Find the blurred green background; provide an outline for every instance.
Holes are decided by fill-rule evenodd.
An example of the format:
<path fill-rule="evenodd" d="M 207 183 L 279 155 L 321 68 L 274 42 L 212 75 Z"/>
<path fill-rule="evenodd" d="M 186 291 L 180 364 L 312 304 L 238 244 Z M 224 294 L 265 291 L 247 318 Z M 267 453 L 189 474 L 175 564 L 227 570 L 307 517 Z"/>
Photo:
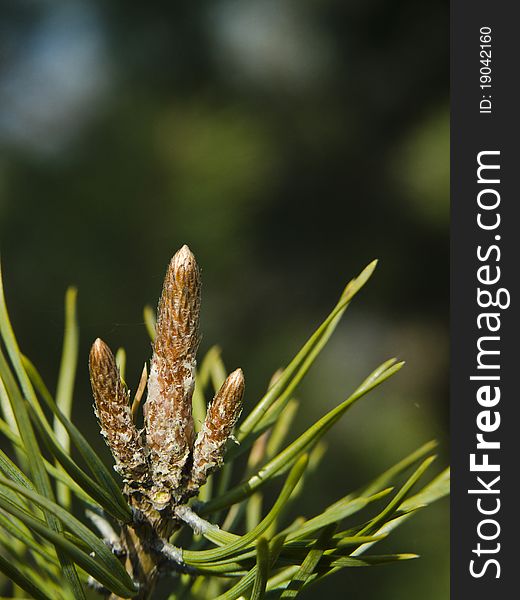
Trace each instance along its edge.
<path fill-rule="evenodd" d="M 93 338 L 101 336 L 114 348 L 124 346 L 128 353 L 127 381 L 134 390 L 150 348 L 142 321 L 142 306 L 157 301 L 167 260 L 185 242 L 193 249 L 203 270 L 203 352 L 218 342 L 229 370 L 241 365 L 246 373 L 248 404 L 259 398 L 274 370 L 286 363 L 334 304 L 345 283 L 376 256 L 381 260 L 374 278 L 358 297 L 298 393 L 303 406 L 295 434 L 345 398 L 358 382 L 381 361 L 397 354 L 408 366 L 395 378 L 354 408 L 328 436 L 329 453 L 301 500 L 303 513 L 312 515 L 431 438 L 439 439 L 442 464 L 448 461 L 448 211 L 449 149 L 448 108 L 448 3 L 377 0 L 214 0 L 210 2 L 157 2 L 0 0 L 0 240 L 8 303 L 23 350 L 35 361 L 52 388 L 56 379 L 61 345 L 64 291 L 69 283 L 78 286 L 82 345 L 74 416 L 97 442 L 88 382 L 87 353 Z M 448 599 L 449 503 L 445 500 L 410 521 L 385 545 L 386 550 L 421 553 L 423 559 L 388 567 L 346 570 L 304 597 L 427 600 Z"/>

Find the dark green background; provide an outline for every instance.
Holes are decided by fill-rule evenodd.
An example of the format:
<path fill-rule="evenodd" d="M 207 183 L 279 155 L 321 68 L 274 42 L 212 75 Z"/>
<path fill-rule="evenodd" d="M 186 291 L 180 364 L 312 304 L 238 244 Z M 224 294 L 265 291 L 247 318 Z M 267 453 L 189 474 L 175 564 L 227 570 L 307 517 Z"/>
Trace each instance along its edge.
<path fill-rule="evenodd" d="M 448 3 L 376 0 L 160 2 L 0 2 L 0 147 L 0 230 L 3 268 L 9 306 L 20 343 L 54 387 L 61 349 L 63 292 L 70 283 L 78 286 L 82 341 L 74 416 L 94 440 L 97 433 L 88 384 L 87 352 L 96 335 L 128 351 L 127 381 L 134 390 L 150 348 L 142 323 L 142 305 L 156 302 L 167 262 L 177 247 L 188 242 L 203 269 L 203 340 L 200 354 L 218 342 L 228 368 L 244 367 L 249 406 L 258 398 L 273 372 L 288 361 L 333 305 L 345 282 L 376 256 L 381 260 L 375 276 L 346 314 L 333 339 L 298 392 L 303 408 L 296 428 L 298 432 L 342 400 L 373 367 L 394 354 L 408 362 L 396 378 L 358 405 L 326 438 L 330 451 L 300 502 L 308 517 L 431 438 L 440 439 L 440 463 L 447 463 L 448 295 Z M 388 567 L 346 570 L 304 597 L 434 600 L 448 597 L 448 504 L 445 500 L 407 523 L 383 548 L 422 554 L 422 560 Z"/>

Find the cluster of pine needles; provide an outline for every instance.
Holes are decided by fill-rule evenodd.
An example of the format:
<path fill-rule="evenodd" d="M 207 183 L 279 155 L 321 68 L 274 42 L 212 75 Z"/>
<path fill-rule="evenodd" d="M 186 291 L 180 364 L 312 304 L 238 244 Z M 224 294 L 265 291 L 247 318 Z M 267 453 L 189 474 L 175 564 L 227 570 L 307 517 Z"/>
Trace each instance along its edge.
<path fill-rule="evenodd" d="M 12 328 L 0 279 L 0 433 L 4 450 L 0 452 L 0 583 L 9 597 L 63 600 L 101 597 L 182 600 L 291 599 L 343 568 L 373 566 L 416 558 L 414 554 L 376 554 L 373 547 L 411 516 L 450 491 L 448 469 L 425 482 L 423 476 L 433 461 L 434 442 L 429 442 L 357 490 L 352 491 L 318 514 L 290 520 L 306 482 L 324 455 L 323 437 L 353 404 L 400 370 L 403 364 L 392 358 L 376 368 L 344 401 L 297 436 L 292 425 L 299 406 L 294 391 L 327 342 L 349 304 L 372 275 L 376 262 L 370 264 L 346 286 L 336 306 L 287 366 L 274 375 L 265 394 L 244 418 L 241 414 L 246 380 L 240 368 L 228 375 L 217 347 L 210 349 L 197 368 L 195 359 L 199 343 L 200 275 L 194 256 L 185 245 L 170 261 L 156 317 L 150 308 L 144 309 L 145 324 L 154 346 L 149 371 L 146 364 L 133 399 L 125 383 L 125 352 L 121 349 L 114 355 L 100 338 L 93 343 L 89 364 L 95 410 L 102 434 L 114 457 L 114 468 L 107 467 L 71 419 L 78 357 L 78 330 L 75 289 L 68 289 L 65 301 L 65 332 L 56 395 L 52 394 L 31 362 L 21 351 Z M 263 497 L 266 490 L 278 493 L 273 503 Z"/>

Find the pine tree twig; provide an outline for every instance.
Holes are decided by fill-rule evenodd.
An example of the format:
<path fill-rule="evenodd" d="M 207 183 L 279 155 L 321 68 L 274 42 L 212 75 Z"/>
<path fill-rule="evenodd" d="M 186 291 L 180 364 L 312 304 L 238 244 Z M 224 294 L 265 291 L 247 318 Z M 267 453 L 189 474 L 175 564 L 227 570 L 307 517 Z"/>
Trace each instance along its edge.
<path fill-rule="evenodd" d="M 216 525 L 207 521 L 198 515 L 187 505 L 181 505 L 175 508 L 175 515 L 190 527 L 195 534 L 199 535 L 208 533 L 219 529 L 220 528 Z"/>
<path fill-rule="evenodd" d="M 157 322 L 149 310 L 145 318 L 154 340 L 149 378 L 145 364 L 133 403 L 118 365 L 124 365 L 124 352 L 119 352 L 119 364 L 106 344 L 99 337 L 90 348 L 89 365 L 95 413 L 124 485 L 122 491 L 70 418 L 71 412 L 62 413 L 31 362 L 20 363 L 18 346 L 8 319 L 0 277 L 0 340 L 9 353 L 10 363 L 0 349 L 0 430 L 12 444 L 19 466 L 1 451 L 0 543 L 14 560 L 0 559 L 0 571 L 34 598 L 70 597 L 68 581 L 77 582 L 72 595 L 83 599 L 86 585 L 113 599 L 155 600 L 167 592 L 174 598 L 264 598 L 273 594 L 291 597 L 341 568 L 376 565 L 412 559 L 414 554 L 365 555 L 366 551 L 411 515 L 449 492 L 449 471 L 445 471 L 416 492 L 409 495 L 431 462 L 432 443 L 424 445 L 362 488 L 350 493 L 313 517 L 296 519 L 284 530 L 280 520 L 305 483 L 305 473 L 311 473 L 321 453 L 321 438 L 354 402 L 398 371 L 403 365 L 392 358 L 376 368 L 354 392 L 282 449 L 299 404 L 289 397 L 327 341 L 351 299 L 371 276 L 375 262 L 349 283 L 335 308 L 283 371 L 275 373 L 266 393 L 242 424 L 241 447 L 226 453 L 242 410 L 245 382 L 241 368 L 228 375 L 215 349 L 203 360 L 196 399 L 197 412 L 204 421 L 196 437 L 192 413 L 196 355 L 199 343 L 200 277 L 195 258 L 185 245 L 173 257 L 168 267 L 159 303 Z M 37 479 L 45 473 L 74 490 L 98 536 L 73 515 L 73 504 L 54 499 L 52 487 L 41 494 Z M 269 510 L 264 510 L 263 486 L 291 468 L 280 494 Z M 71 440 L 70 446 L 55 439 L 39 399 L 59 418 Z M 72 568 L 81 567 L 78 574 L 60 572 L 53 547 L 65 554 Z M 219 514 L 224 507 L 230 510 L 221 528 L 198 515 Z M 338 525 L 362 511 L 363 524 L 341 531 Z M 209 484 L 198 494 L 210 475 L 225 463 L 218 485 Z M 143 431 L 137 429 L 137 414 L 146 388 Z M 176 575 L 173 591 L 156 584 L 167 574 Z M 212 387 L 218 391 L 205 411 L 205 389 L 211 378 Z M 395 491 L 393 483 L 421 460 L 411 475 Z M 59 468 L 40 455 L 40 438 Z M 386 505 L 369 514 L 370 505 L 388 495 Z M 231 477 L 232 467 L 244 468 L 237 484 Z M 71 447 L 75 445 L 85 464 L 77 465 Z M 248 460 L 233 462 L 240 452 L 250 449 Z M 54 527 L 49 515 L 63 523 L 64 531 Z M 35 439 L 31 424 L 36 425 L 40 437 Z M 307 455 L 314 448 L 308 468 Z"/>
<path fill-rule="evenodd" d="M 102 516 L 91 510 L 87 509 L 85 512 L 86 517 L 89 519 L 99 532 L 105 542 L 111 549 L 114 554 L 121 556 L 125 554 L 125 552 L 120 542 L 120 537 L 113 528 L 111 524 Z"/>

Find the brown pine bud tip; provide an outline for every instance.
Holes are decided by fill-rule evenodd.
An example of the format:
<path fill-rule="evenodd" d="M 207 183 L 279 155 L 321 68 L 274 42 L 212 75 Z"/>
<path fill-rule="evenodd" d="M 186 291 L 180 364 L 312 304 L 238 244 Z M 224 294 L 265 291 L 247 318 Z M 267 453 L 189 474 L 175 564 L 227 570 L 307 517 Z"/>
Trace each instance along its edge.
<path fill-rule="evenodd" d="M 172 362 L 184 356 L 195 355 L 199 342 L 200 283 L 200 276 L 198 267 L 194 256 L 185 244 L 172 258 L 167 270 L 159 303 L 156 328 L 156 336 L 154 346 L 154 353 Z"/>
<path fill-rule="evenodd" d="M 195 258 L 185 244 L 172 258 L 167 270 L 159 303 L 155 339 L 148 386 L 148 395 L 144 408 L 146 439 L 153 467 L 154 481 L 161 484 L 173 491 L 180 487 L 185 465 L 193 446 L 194 430 L 192 411 L 192 399 L 196 363 L 195 358 L 200 339 L 199 328 L 200 296 L 200 274 Z"/>
<path fill-rule="evenodd" d="M 115 459 L 116 463 L 115 468 L 127 482 L 139 482 L 144 480 L 148 475 L 146 455 L 141 439 L 132 419 L 129 403 L 129 393 L 121 379 L 114 356 L 110 349 L 99 337 L 92 346 L 89 358 L 90 378 L 95 404 L 95 412 L 100 424 L 101 432 Z"/>
<path fill-rule="evenodd" d="M 111 351 L 107 345 L 102 339 L 98 337 L 94 342 L 91 348 L 90 355 L 90 361 L 97 360 L 101 360 L 105 359 L 109 361 L 114 358 Z"/>
<path fill-rule="evenodd" d="M 193 492 L 203 485 L 210 473 L 222 465 L 227 443 L 240 416 L 245 385 L 244 375 L 240 368 L 229 375 L 222 385 L 208 409 L 204 423 L 197 437 L 194 449 L 193 464 L 189 486 Z"/>

